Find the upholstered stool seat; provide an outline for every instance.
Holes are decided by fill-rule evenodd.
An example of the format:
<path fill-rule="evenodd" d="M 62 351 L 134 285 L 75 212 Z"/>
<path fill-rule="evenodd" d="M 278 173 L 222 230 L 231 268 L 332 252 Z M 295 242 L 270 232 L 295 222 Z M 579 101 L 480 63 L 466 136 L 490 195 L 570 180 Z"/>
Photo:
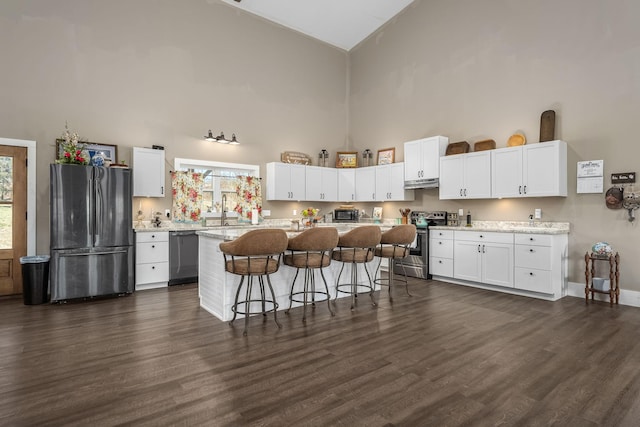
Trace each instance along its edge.
<path fill-rule="evenodd" d="M 360 293 L 368 292 L 371 298 L 373 305 L 377 305 L 372 295 L 375 289 L 375 285 L 367 268 L 367 263 L 373 260 L 375 248 L 380 243 L 381 233 L 379 226 L 372 225 L 370 226 L 360 226 L 340 236 L 337 247 L 334 251 L 332 256 L 333 260 L 338 261 L 343 263 L 336 282 L 336 300 L 339 292 L 352 294 L 351 310 L 354 308 L 357 295 Z M 351 269 L 350 283 L 340 283 L 341 278 L 345 265 L 350 265 Z M 364 270 L 368 278 L 368 283 L 358 283 L 358 264 L 363 265 Z"/>
<path fill-rule="evenodd" d="M 377 270 L 375 283 L 384 286 L 388 286 L 389 296 L 392 301 L 391 288 L 394 284 L 395 275 L 394 273 L 395 261 L 407 257 L 410 251 L 409 247 L 416 238 L 416 226 L 412 224 L 395 226 L 381 235 L 380 245 L 375 250 L 375 256 L 381 258 Z M 378 275 L 383 257 L 389 260 L 387 278 L 380 278 Z M 404 274 L 404 280 L 400 281 L 405 285 L 405 289 L 408 295 L 411 296 L 408 289 L 408 281 L 404 269 L 404 265 L 401 264 Z"/>
<path fill-rule="evenodd" d="M 264 317 L 269 312 L 273 311 L 275 322 L 279 328 L 281 326 L 277 319 L 277 312 L 278 306 L 269 275 L 278 271 L 281 256 L 288 244 L 288 238 L 285 230 L 275 229 L 261 229 L 249 231 L 231 242 L 224 242 L 219 245 L 225 260 L 225 270 L 230 273 L 240 275 L 241 279 L 236 292 L 234 303 L 231 308 L 234 314 L 230 324 L 236 319 L 237 314 L 243 314 L 245 318 L 245 326 L 243 334 L 247 334 L 248 321 L 251 314 L 257 314 L 262 313 Z M 260 297 L 253 295 L 253 277 L 258 277 Z M 239 300 L 241 291 L 245 282 L 245 277 L 248 277 L 245 292 L 245 300 Z M 271 296 L 270 300 L 266 295 L 263 277 L 266 277 Z M 251 304 L 260 304 L 260 310 L 254 309 Z"/>
<path fill-rule="evenodd" d="M 331 252 L 336 246 L 338 242 L 338 233 L 335 227 L 320 227 L 309 229 L 289 239 L 287 250 L 283 259 L 285 265 L 296 268 L 296 273 L 291 286 L 289 308 L 286 313 L 291 309 L 293 302 L 303 303 L 303 322 L 306 322 L 306 309 L 309 302 L 314 306 L 316 301 L 326 300 L 330 313 L 334 315 L 330 305 L 330 294 L 322 269 L 329 266 L 331 262 Z M 304 269 L 304 284 L 302 291 L 295 291 L 296 280 L 301 269 Z M 324 291 L 315 287 L 315 270 L 319 270 L 324 286 Z"/>

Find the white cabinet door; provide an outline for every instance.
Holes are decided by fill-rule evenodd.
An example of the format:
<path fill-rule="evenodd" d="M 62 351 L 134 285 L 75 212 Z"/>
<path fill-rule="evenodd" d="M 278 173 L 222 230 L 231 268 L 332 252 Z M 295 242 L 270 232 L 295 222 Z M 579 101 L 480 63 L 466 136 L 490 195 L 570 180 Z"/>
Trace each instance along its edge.
<path fill-rule="evenodd" d="M 440 158 L 439 198 L 442 200 L 447 199 L 457 199 L 464 198 L 463 194 L 464 182 L 464 155 L 453 155 Z"/>
<path fill-rule="evenodd" d="M 133 147 L 132 152 L 133 186 L 133 197 L 165 197 L 165 154 L 164 150 L 160 150 L 145 148 Z"/>
<path fill-rule="evenodd" d="M 524 194 L 528 197 L 559 196 L 567 196 L 567 149 L 566 144 L 562 141 L 552 141 L 543 143 L 523 146 L 523 182 L 526 190 Z"/>
<path fill-rule="evenodd" d="M 438 178 L 440 173 L 439 169 L 440 165 L 439 161 L 440 157 L 444 155 L 448 144 L 448 138 L 443 136 L 434 136 L 404 143 L 405 166 L 404 177 L 405 181 L 413 181 L 417 180 Z"/>
<path fill-rule="evenodd" d="M 522 146 L 501 149 L 491 150 L 492 160 L 492 194 L 494 198 L 509 197 L 520 197 L 523 195 L 522 172 Z"/>
<path fill-rule="evenodd" d="M 441 157 L 440 162 L 440 168 L 439 199 L 450 199 L 491 198 L 491 154 L 488 150 L 482 152 L 478 152 Z"/>
<path fill-rule="evenodd" d="M 390 200 L 391 194 L 391 170 L 390 165 L 375 166 L 375 201 L 383 201 Z"/>
<path fill-rule="evenodd" d="M 460 241 L 456 240 L 454 243 L 454 278 L 464 280 L 479 282 L 481 282 L 482 276 L 481 247 L 481 243 L 472 241 Z"/>
<path fill-rule="evenodd" d="M 514 245 L 501 243 L 486 243 L 482 245 L 482 282 L 488 284 L 506 287 L 513 287 L 514 261 Z"/>
<path fill-rule="evenodd" d="M 355 169 L 338 169 L 338 201 L 347 202 L 352 202 L 356 200 L 355 196 L 356 190 L 355 173 Z"/>
<path fill-rule="evenodd" d="M 275 162 L 267 163 L 267 200 L 305 200 L 306 174 L 304 165 L 290 164 Z"/>
<path fill-rule="evenodd" d="M 492 150 L 492 197 L 532 197 L 567 196 L 567 150 L 566 143 L 562 141 L 551 141 L 542 143 Z"/>
<path fill-rule="evenodd" d="M 375 187 L 376 201 L 399 201 L 414 200 L 414 190 L 404 190 L 404 163 L 394 163 L 394 164 L 375 166 Z"/>
<path fill-rule="evenodd" d="M 374 166 L 369 167 L 357 168 L 355 171 L 356 193 L 356 201 L 376 201 L 376 190 L 375 186 L 376 182 L 376 167 Z"/>
<path fill-rule="evenodd" d="M 306 166 L 306 170 L 305 181 L 306 181 L 305 196 L 306 200 L 311 201 L 337 201 L 338 199 L 337 191 L 338 185 L 338 178 L 337 169 L 331 168 L 312 166 Z"/>

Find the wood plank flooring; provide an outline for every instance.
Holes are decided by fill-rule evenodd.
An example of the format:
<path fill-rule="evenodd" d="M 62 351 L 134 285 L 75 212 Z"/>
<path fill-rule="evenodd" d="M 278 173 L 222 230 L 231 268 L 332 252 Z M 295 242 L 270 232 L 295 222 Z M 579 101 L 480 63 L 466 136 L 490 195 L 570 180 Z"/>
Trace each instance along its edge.
<path fill-rule="evenodd" d="M 368 297 L 360 298 L 353 312 L 348 297 L 335 303 L 336 316 L 331 318 L 325 304 L 318 304 L 303 326 L 301 307 L 279 317 L 284 327 L 279 330 L 270 315 L 264 323 L 260 317 L 251 318 L 249 336 L 242 337 L 243 320 L 230 327 L 200 308 L 195 284 L 140 292 L 127 297 L 64 304 L 24 306 L 21 299 L 0 299 L 0 426 L 109 426 L 113 425 L 300 426 L 638 426 L 640 418 L 640 310 L 627 306 L 609 307 L 608 303 L 585 304 L 583 299 L 570 298 L 549 302 L 432 281 L 411 281 L 412 298 L 397 288 L 391 304 L 385 289 L 378 295 L 379 307 L 372 306 Z"/>

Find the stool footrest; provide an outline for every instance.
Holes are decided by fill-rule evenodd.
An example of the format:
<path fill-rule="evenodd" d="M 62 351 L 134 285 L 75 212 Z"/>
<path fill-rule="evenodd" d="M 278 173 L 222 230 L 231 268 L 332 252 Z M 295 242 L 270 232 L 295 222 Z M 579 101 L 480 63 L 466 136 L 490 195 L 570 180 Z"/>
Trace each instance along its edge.
<path fill-rule="evenodd" d="M 312 302 L 321 302 L 330 299 L 330 295 L 324 291 L 309 291 L 305 293 L 310 297 L 307 297 L 307 302 L 311 301 Z M 303 295 L 305 294 L 304 290 L 299 292 L 295 292 L 290 295 L 290 300 L 294 302 L 303 303 L 305 302 L 304 299 L 297 299 L 293 297 L 299 295 Z M 316 299 L 315 295 L 320 295 L 319 299 Z"/>
<path fill-rule="evenodd" d="M 350 294 L 359 294 L 370 293 L 374 291 L 373 287 L 367 284 L 358 284 L 344 283 L 336 286 L 338 292 Z M 346 288 L 349 290 L 344 290 L 340 288 Z M 355 293 L 353 289 L 355 285 Z"/>
<path fill-rule="evenodd" d="M 278 303 L 271 300 L 252 299 L 250 300 L 238 301 L 238 303 L 231 306 L 232 313 L 247 315 L 262 314 L 272 312 L 274 312 L 278 309 L 279 305 Z M 265 307 L 265 310 L 251 311 L 251 304 L 255 304 L 254 303 L 262 305 L 264 303 L 265 305 L 269 305 L 272 307 Z M 246 312 L 238 310 L 238 307 L 247 304 L 245 303 L 249 303 L 250 312 Z"/>

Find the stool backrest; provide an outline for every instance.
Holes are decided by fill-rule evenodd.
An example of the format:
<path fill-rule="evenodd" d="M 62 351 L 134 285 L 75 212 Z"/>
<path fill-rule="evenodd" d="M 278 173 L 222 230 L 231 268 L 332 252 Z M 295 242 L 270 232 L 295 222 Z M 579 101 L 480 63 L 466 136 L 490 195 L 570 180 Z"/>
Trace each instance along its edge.
<path fill-rule="evenodd" d="M 383 244 L 406 245 L 411 244 L 415 239 L 417 231 L 416 230 L 416 226 L 413 224 L 406 224 L 404 225 L 398 225 L 383 233 L 382 234 L 380 243 Z"/>
<path fill-rule="evenodd" d="M 280 229 L 259 229 L 250 231 L 242 235 L 233 241 L 220 243 L 219 248 L 225 255 L 240 256 L 256 256 L 263 255 L 280 254 L 286 250 L 288 243 L 288 238 L 286 232 Z"/>
<path fill-rule="evenodd" d="M 318 227 L 314 228 L 311 228 L 288 240 L 288 245 L 287 249 L 294 251 L 328 251 L 333 249 L 337 246 L 339 238 L 337 230 L 335 227 Z"/>
<path fill-rule="evenodd" d="M 361 248 L 372 248 L 378 245 L 381 239 L 381 232 L 379 226 L 371 225 L 373 226 L 360 226 L 346 233 L 339 238 L 338 247 Z"/>

